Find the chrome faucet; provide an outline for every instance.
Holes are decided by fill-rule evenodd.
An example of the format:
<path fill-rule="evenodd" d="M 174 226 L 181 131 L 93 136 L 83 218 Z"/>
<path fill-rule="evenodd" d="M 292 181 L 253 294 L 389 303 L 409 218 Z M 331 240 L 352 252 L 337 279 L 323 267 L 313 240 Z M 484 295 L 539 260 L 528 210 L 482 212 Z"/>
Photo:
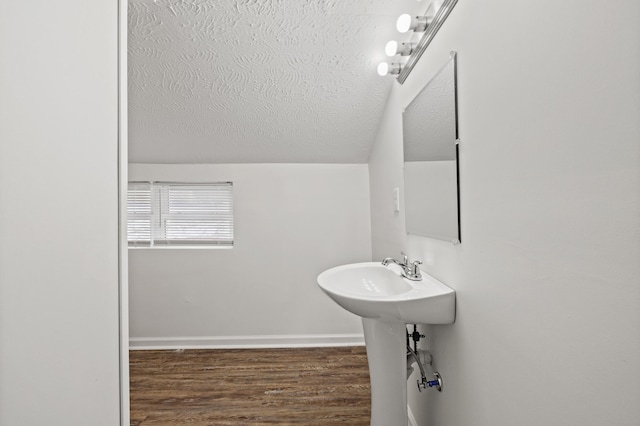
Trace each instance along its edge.
<path fill-rule="evenodd" d="M 402 268 L 402 276 L 410 280 L 417 281 L 421 280 L 422 278 L 419 266 L 422 262 L 418 260 L 409 263 L 408 257 L 402 253 L 403 257 L 403 261 L 399 261 L 393 258 L 388 257 L 383 260 L 382 263 L 383 266 L 387 266 L 391 263 L 395 263 Z"/>
<path fill-rule="evenodd" d="M 394 263 L 404 268 L 408 265 L 408 257 L 402 253 L 400 254 L 403 254 L 403 261 L 399 261 L 393 258 L 389 257 L 385 258 L 382 262 L 382 266 L 386 266 L 390 263 Z"/>

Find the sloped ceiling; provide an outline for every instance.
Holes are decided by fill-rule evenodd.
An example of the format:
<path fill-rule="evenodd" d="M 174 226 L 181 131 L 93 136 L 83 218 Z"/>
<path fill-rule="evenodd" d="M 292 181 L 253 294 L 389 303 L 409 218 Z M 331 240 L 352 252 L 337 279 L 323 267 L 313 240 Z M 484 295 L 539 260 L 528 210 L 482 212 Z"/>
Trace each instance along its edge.
<path fill-rule="evenodd" d="M 382 78 L 376 74 L 376 64 L 384 58 L 384 44 L 391 39 L 404 41 L 395 29 L 395 20 L 400 13 L 423 13 L 429 3 L 410 0 L 131 0 L 129 4 L 129 162 L 149 163 L 366 163 L 391 85 L 396 83 L 393 77 Z"/>

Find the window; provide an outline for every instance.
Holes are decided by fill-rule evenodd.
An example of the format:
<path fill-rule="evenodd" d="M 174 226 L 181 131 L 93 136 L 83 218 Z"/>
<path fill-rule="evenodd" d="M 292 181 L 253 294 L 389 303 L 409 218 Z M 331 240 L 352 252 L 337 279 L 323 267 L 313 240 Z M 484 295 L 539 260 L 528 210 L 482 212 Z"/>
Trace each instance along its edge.
<path fill-rule="evenodd" d="M 233 187 L 231 182 L 214 183 L 129 182 L 128 191 L 128 247 L 207 246 L 233 247 Z"/>

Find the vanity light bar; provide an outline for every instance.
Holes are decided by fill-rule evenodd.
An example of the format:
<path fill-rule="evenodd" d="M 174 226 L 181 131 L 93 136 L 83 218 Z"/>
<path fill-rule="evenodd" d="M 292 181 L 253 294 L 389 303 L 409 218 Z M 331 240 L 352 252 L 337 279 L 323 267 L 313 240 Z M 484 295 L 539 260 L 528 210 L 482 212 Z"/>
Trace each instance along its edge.
<path fill-rule="evenodd" d="M 458 0 L 444 0 L 442 5 L 437 12 L 431 23 L 426 28 L 424 33 L 406 62 L 402 67 L 397 77 L 397 81 L 402 85 L 406 79 L 444 22 L 454 7 Z"/>

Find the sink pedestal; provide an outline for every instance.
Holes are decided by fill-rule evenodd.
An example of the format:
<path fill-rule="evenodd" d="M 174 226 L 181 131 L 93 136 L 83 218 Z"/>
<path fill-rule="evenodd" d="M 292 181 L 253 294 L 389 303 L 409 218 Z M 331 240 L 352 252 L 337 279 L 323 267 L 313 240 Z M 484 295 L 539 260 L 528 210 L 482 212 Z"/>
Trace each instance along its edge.
<path fill-rule="evenodd" d="M 378 319 L 362 318 L 370 374 L 371 388 L 371 426 L 408 425 L 407 404 L 407 395 L 406 342 L 406 327 L 404 323 L 392 320 L 386 321 Z"/>

